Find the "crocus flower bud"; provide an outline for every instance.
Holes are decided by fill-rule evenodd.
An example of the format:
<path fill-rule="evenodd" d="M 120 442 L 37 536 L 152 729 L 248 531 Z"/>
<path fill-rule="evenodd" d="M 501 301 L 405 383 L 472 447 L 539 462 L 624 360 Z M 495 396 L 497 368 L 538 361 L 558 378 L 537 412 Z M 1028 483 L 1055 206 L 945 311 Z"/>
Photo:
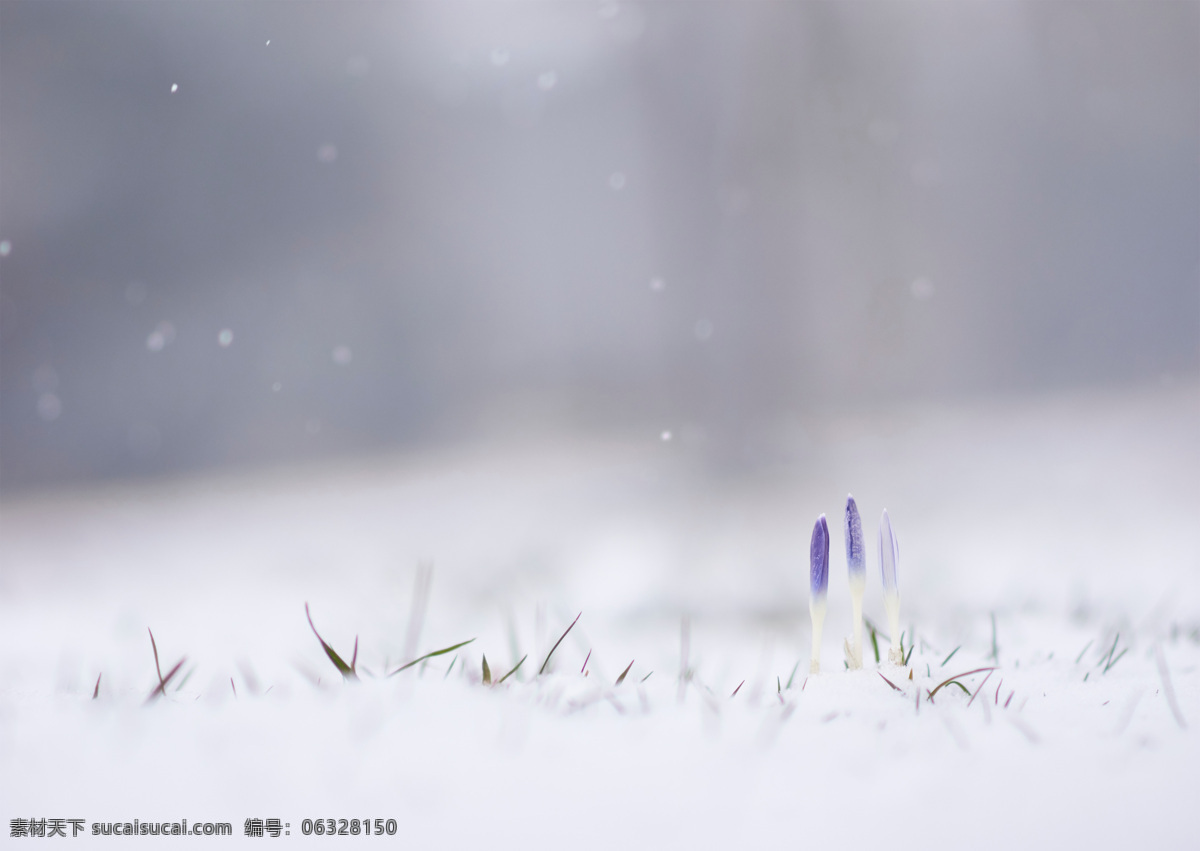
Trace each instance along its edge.
<path fill-rule="evenodd" d="M 820 657 L 823 623 L 825 614 L 828 580 L 828 562 L 829 540 L 828 528 L 825 515 L 821 514 L 815 524 L 810 545 L 810 611 L 813 633 L 810 671 L 815 674 L 820 670 Z"/>
<path fill-rule="evenodd" d="M 852 605 L 852 637 L 844 643 L 847 666 L 852 671 L 862 668 L 862 604 L 865 587 L 865 562 L 861 521 L 853 495 L 848 495 L 844 516 L 844 526 L 849 583 Z"/>
<path fill-rule="evenodd" d="M 899 611 L 900 599 L 897 578 L 897 569 L 899 554 L 898 540 L 891 523 L 886 508 L 882 513 L 879 532 L 879 550 L 884 602 L 888 617 L 891 636 L 891 647 L 889 651 L 889 661 L 895 664 L 903 664 L 903 650 L 899 640 Z"/>
<path fill-rule="evenodd" d="M 810 568 L 811 590 L 814 598 L 819 597 L 823 598 L 827 595 L 828 575 L 829 534 L 825 515 L 821 514 L 815 523 L 810 546 Z"/>
<path fill-rule="evenodd" d="M 858 509 L 853 496 L 849 495 L 846 502 L 845 517 L 845 534 L 846 554 L 848 569 L 851 577 L 865 574 L 865 554 L 861 521 Z"/>
<path fill-rule="evenodd" d="M 879 542 L 882 582 L 885 593 L 898 593 L 897 577 L 898 549 L 898 541 L 892 527 L 886 508 L 882 514 L 879 533 Z"/>

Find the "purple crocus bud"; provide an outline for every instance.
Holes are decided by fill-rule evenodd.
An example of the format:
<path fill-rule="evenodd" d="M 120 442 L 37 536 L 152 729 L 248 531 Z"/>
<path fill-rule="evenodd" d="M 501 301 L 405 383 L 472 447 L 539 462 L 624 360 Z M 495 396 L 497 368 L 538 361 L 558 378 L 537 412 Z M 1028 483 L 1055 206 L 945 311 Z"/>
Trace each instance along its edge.
<path fill-rule="evenodd" d="M 827 595 L 828 574 L 829 534 L 825 514 L 821 514 L 815 523 L 810 547 L 811 583 L 811 591 L 814 598 L 823 598 Z"/>
<path fill-rule="evenodd" d="M 882 582 L 885 593 L 892 594 L 898 593 L 897 572 L 897 565 L 899 558 L 898 540 L 893 530 L 886 508 L 882 514 L 879 532 L 879 545 Z"/>
<path fill-rule="evenodd" d="M 865 576 L 865 556 L 861 520 L 856 503 L 852 495 L 848 495 L 845 512 L 845 535 L 846 555 L 849 572 L 853 579 Z"/>

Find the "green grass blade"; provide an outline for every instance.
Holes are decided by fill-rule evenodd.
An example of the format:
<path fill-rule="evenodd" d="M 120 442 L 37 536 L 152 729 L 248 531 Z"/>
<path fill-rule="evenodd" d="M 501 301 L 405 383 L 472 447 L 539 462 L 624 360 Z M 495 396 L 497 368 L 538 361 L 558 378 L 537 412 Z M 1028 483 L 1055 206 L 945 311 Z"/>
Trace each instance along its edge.
<path fill-rule="evenodd" d="M 327 656 L 338 671 L 347 679 L 357 679 L 356 673 L 353 667 L 347 664 L 320 635 L 312 621 L 309 606 L 306 601 L 305 606 L 306 616 L 311 628 L 321 645 Z"/>
<path fill-rule="evenodd" d="M 497 681 L 496 686 L 502 683 L 515 673 L 527 658 L 527 653 L 514 667 Z"/>
<path fill-rule="evenodd" d="M 939 667 L 944 667 L 957 652 L 961 649 L 961 645 L 959 645 L 945 658 Z"/>
<path fill-rule="evenodd" d="M 799 667 L 800 662 L 799 659 L 794 666 L 790 675 L 787 683 L 784 689 L 791 689 L 793 684 L 795 675 Z"/>
<path fill-rule="evenodd" d="M 484 654 L 482 660 L 482 680 L 485 685 L 491 685 L 492 682 L 492 678 L 490 669 L 486 659 L 486 654 Z"/>
<path fill-rule="evenodd" d="M 398 668 L 387 675 L 389 677 L 401 672 L 431 658 L 443 655 L 457 650 L 471 643 L 477 639 L 473 638 L 439 650 L 433 651 L 415 659 L 408 663 Z"/>
<path fill-rule="evenodd" d="M 635 660 L 631 660 L 631 661 L 627 667 L 619 676 L 615 682 L 615 686 L 620 686 L 625 679 L 631 669 L 633 664 Z"/>
<path fill-rule="evenodd" d="M 929 694 L 929 699 L 931 703 L 933 698 L 943 687 L 952 683 L 959 685 L 966 693 L 971 694 L 961 683 L 955 683 L 957 679 L 986 671 L 990 672 L 995 670 L 995 666 L 980 668 L 956 675 L 944 681 L 935 687 Z"/>

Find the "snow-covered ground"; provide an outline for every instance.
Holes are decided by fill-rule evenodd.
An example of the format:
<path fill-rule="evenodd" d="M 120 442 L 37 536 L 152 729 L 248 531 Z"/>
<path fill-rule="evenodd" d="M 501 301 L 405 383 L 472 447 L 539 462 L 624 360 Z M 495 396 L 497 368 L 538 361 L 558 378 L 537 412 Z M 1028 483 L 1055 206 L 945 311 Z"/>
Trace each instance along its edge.
<path fill-rule="evenodd" d="M 758 475 L 720 476 L 705 465 L 702 433 L 541 437 L 329 466 L 110 487 L 6 500 L 0 522 L 0 816 L 11 818 L 232 822 L 236 842 L 366 841 L 301 836 L 303 818 L 394 818 L 406 847 L 851 847 L 1196 847 L 1193 813 L 1200 774 L 1200 390 L 1190 386 L 912 408 L 885 415 L 792 420 L 760 440 Z M 868 645 L 867 671 L 844 672 L 840 653 L 850 614 L 839 519 L 847 491 L 859 500 L 870 549 L 866 616 L 886 629 L 873 546 L 879 513 L 886 506 L 901 536 L 902 625 L 916 640 L 908 668 L 877 667 Z M 808 678 L 807 551 L 812 522 L 821 511 L 835 518 L 822 674 Z M 387 680 L 379 675 L 408 659 L 413 609 L 423 613 L 419 653 L 474 639 L 456 655 L 439 656 Z M 360 682 L 342 682 L 303 616 L 306 601 L 322 637 L 348 658 L 358 636 Z M 147 628 L 153 630 L 164 671 L 187 656 L 165 699 L 145 703 L 157 681 Z M 288 822 L 287 840 L 243 838 L 246 818 Z M 480 684 L 483 653 L 497 678 L 528 654 L 519 671 L 500 687 Z M 544 677 L 534 676 L 551 646 L 581 611 Z M 415 590 L 419 564 L 433 565 L 427 608 Z M 943 679 L 988 667 L 936 693 Z"/>

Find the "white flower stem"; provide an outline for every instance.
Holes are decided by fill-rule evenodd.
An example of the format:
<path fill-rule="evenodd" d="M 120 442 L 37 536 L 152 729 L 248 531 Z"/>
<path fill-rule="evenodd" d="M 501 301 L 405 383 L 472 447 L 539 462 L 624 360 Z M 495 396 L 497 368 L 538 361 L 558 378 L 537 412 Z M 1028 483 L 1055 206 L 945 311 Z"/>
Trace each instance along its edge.
<path fill-rule="evenodd" d="M 862 669 L 863 647 L 862 639 L 863 631 L 862 603 L 865 590 L 865 576 L 850 576 L 850 588 L 852 604 L 852 643 L 846 648 L 847 664 L 850 670 Z"/>
<path fill-rule="evenodd" d="M 904 664 L 904 655 L 902 646 L 900 642 L 900 618 L 899 614 L 900 600 L 898 591 L 884 591 L 884 603 L 888 618 L 891 644 L 888 655 L 889 661 L 893 664 L 900 665 Z"/>
<path fill-rule="evenodd" d="M 812 656 L 810 668 L 810 672 L 815 674 L 820 672 L 820 661 L 823 627 L 826 609 L 825 598 L 816 599 L 810 599 L 810 614 L 813 628 L 812 649 Z"/>

